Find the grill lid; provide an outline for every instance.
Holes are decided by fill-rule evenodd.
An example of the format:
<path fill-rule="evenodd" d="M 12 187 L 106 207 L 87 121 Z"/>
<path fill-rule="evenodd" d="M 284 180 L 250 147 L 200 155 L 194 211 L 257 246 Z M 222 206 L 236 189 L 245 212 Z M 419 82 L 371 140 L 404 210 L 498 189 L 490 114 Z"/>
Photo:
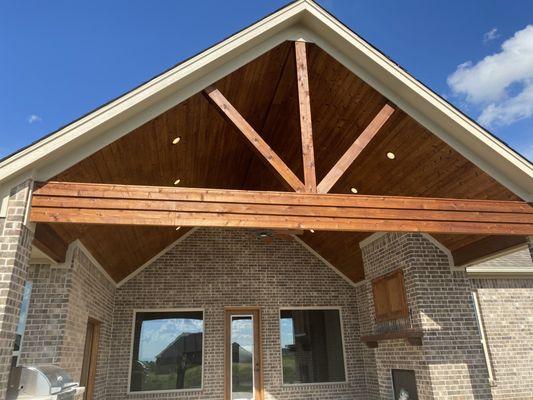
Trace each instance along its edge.
<path fill-rule="evenodd" d="M 28 395 L 53 395 L 65 390 L 73 386 L 77 386 L 77 383 L 73 381 L 67 372 L 63 369 L 54 365 L 47 365 L 31 366 L 22 366 L 20 383 L 21 385 L 21 392 Z"/>

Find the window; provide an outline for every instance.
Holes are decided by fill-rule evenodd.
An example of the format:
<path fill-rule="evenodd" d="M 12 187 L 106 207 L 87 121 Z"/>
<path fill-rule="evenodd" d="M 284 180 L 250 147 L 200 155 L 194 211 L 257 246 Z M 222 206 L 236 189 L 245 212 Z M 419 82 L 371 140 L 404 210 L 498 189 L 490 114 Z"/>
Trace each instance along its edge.
<path fill-rule="evenodd" d="M 20 354 L 21 347 L 26 325 L 28 311 L 32 286 L 31 282 L 27 281 L 24 286 L 23 296 L 20 311 L 18 325 L 17 323 L 16 335 L 13 354 L 13 364 L 14 366 L 18 365 L 18 358 Z"/>
<path fill-rule="evenodd" d="M 320 309 L 314 310 L 302 309 L 300 310 L 282 310 L 280 316 L 283 377 L 283 384 L 289 384 L 335 382 L 345 382 L 345 372 L 340 313 L 338 309 Z"/>
<path fill-rule="evenodd" d="M 130 392 L 151 391 L 162 391 L 192 389 L 200 389 L 202 382 L 203 335 L 203 311 L 166 311 L 164 312 L 136 312 L 135 319 L 130 385 Z"/>
<path fill-rule="evenodd" d="M 15 384 L 16 379 L 15 369 L 19 364 L 22 342 L 25 330 L 29 306 L 30 298 L 32 287 L 32 282 L 26 281 L 24 287 L 23 296 L 21 305 L 20 310 L 19 318 L 17 326 L 14 346 L 12 354 L 9 376 L 8 388 L 12 388 Z"/>

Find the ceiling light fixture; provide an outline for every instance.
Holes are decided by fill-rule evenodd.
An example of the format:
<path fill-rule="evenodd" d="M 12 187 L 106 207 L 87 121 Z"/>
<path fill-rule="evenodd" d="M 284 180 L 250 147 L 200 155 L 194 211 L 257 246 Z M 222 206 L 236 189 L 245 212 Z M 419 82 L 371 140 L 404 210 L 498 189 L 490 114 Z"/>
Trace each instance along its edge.
<path fill-rule="evenodd" d="M 174 185 L 178 185 L 179 184 L 181 180 L 180 179 L 176 179 L 174 182 Z"/>
<path fill-rule="evenodd" d="M 179 143 L 181 139 L 181 137 L 177 136 L 179 137 L 174 138 L 172 142 L 173 145 L 175 145 Z"/>
<path fill-rule="evenodd" d="M 391 152 L 387 152 L 387 154 L 386 154 L 388 159 L 392 160 L 395 159 L 395 154 Z"/>
<path fill-rule="evenodd" d="M 358 192 L 358 190 L 354 187 L 353 186 L 350 190 L 353 194 L 357 194 Z"/>
<path fill-rule="evenodd" d="M 181 229 L 181 226 L 179 226 L 174 229 L 177 231 Z"/>
<path fill-rule="evenodd" d="M 315 230 L 314 229 L 310 229 L 310 233 L 315 233 Z"/>

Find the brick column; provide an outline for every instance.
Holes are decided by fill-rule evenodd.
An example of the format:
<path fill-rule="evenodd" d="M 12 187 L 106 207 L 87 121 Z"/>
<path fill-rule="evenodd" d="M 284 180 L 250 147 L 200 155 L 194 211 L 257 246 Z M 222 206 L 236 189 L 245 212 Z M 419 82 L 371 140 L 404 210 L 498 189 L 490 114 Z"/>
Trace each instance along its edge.
<path fill-rule="evenodd" d="M 375 371 L 370 371 L 370 376 L 376 376 L 380 399 L 392 399 L 391 369 L 410 369 L 415 370 L 419 399 L 491 399 L 488 376 L 472 303 L 470 283 L 464 272 L 452 272 L 448 255 L 427 236 L 420 234 L 408 234 L 388 233 L 362 247 L 365 275 L 365 282 L 359 289 L 369 307 L 359 308 L 360 320 L 367 322 L 361 329 L 364 333 L 381 332 L 411 328 L 424 330 L 423 346 L 411 346 L 401 339 L 380 342 L 379 347 L 366 356 L 369 365 L 375 364 Z M 371 280 L 399 268 L 403 269 L 409 313 L 408 318 L 379 324 L 374 321 Z"/>
<path fill-rule="evenodd" d="M 24 220 L 29 202 L 33 181 L 29 180 L 12 189 L 8 200 L 6 217 L 0 219 L 0 398 L 5 398 L 7 384 L 19 315 L 29 259 L 33 234 L 24 224 Z"/>

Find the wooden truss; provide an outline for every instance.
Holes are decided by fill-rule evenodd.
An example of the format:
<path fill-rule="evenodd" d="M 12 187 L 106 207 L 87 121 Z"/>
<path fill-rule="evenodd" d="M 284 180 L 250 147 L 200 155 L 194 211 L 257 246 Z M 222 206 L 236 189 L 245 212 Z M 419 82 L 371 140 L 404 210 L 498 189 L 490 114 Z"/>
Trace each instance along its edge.
<path fill-rule="evenodd" d="M 308 229 L 332 231 L 386 231 L 502 235 L 533 235 L 533 208 L 526 202 L 425 198 L 386 196 L 327 194 L 349 168 L 395 111 L 394 106 L 387 104 L 382 108 L 318 185 L 316 180 L 310 98 L 305 43 L 296 41 L 295 50 L 304 179 L 303 183 L 218 89 L 209 86 L 203 93 L 246 139 L 249 144 L 292 192 L 269 192 L 159 187 L 123 185 L 55 182 L 40 183 L 33 193 L 31 217 L 32 222 L 169 226 L 217 226 L 280 229 Z"/>

